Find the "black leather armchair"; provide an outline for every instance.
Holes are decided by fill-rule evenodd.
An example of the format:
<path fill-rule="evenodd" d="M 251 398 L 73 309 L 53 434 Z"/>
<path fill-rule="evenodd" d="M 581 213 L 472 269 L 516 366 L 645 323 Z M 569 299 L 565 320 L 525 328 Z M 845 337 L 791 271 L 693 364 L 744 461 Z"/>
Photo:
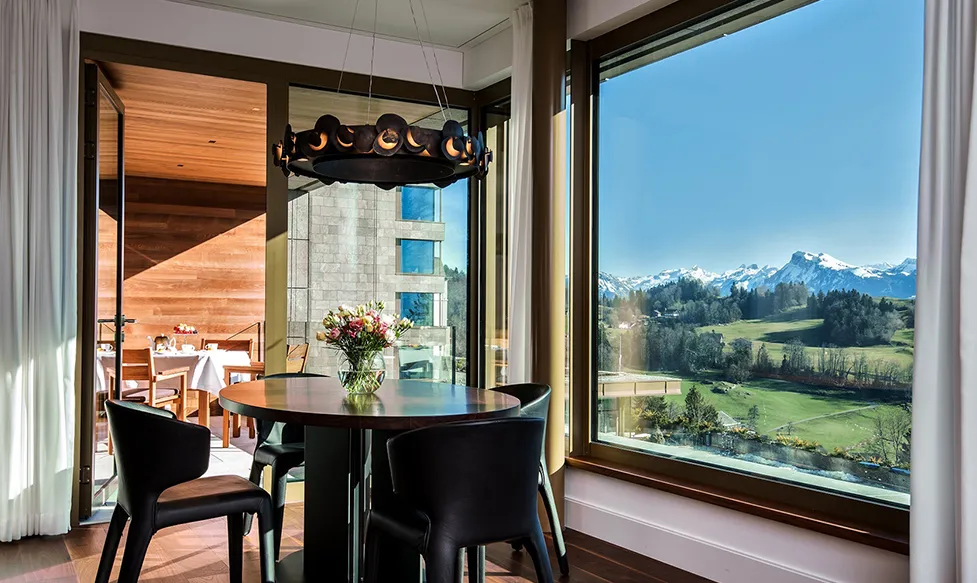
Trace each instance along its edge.
<path fill-rule="evenodd" d="M 257 419 L 257 442 L 249 478 L 252 483 L 260 487 L 265 467 L 270 466 L 272 474 L 272 489 L 271 496 L 274 513 L 274 525 L 275 541 L 274 556 L 278 561 L 280 553 L 287 481 L 287 475 L 290 470 L 303 464 L 305 460 L 305 446 L 304 425 L 269 422 Z M 306 373 L 280 373 L 263 376 L 264 379 L 299 377 L 324 377 L 325 375 Z M 249 514 L 245 518 L 244 535 L 250 532 L 253 515 Z"/>
<path fill-rule="evenodd" d="M 539 465 L 540 471 L 538 488 L 539 494 L 542 498 L 549 522 L 561 575 L 569 575 L 569 566 L 566 547 L 549 476 L 544 449 L 541 456 Z M 551 392 L 551 388 L 545 384 L 527 383 L 500 386 L 490 390 L 504 393 L 518 398 L 521 404 L 520 417 L 540 418 L 544 420 L 544 428 L 548 415 Z M 516 542 L 512 546 L 517 550 L 521 548 L 520 543 Z M 483 575 L 478 580 L 485 580 Z M 480 560 L 479 565 L 485 564 Z M 481 551 L 481 557 L 485 551 Z"/>
<path fill-rule="evenodd" d="M 371 511 L 367 529 L 365 583 L 377 583 L 377 568 L 380 560 L 378 542 L 382 536 L 395 538 L 413 547 L 425 558 L 427 583 L 455 583 L 460 575 L 459 557 L 462 549 L 502 541 L 521 541 L 531 554 L 539 583 L 552 583 L 553 577 L 536 508 L 540 453 L 545 422 L 532 418 L 506 418 L 486 421 L 451 423 L 410 431 L 390 439 L 387 444 L 393 487 L 398 503 L 394 507 L 375 508 Z"/>
<path fill-rule="evenodd" d="M 129 532 L 118 581 L 124 583 L 137 582 L 151 538 L 158 530 L 170 526 L 219 517 L 227 517 L 230 579 L 233 583 L 242 581 L 243 536 L 243 513 L 257 512 L 259 517 L 261 581 L 267 583 L 275 582 L 271 500 L 266 492 L 239 476 L 218 476 L 201 478 L 209 466 L 211 433 L 205 427 L 176 420 L 174 415 L 167 411 L 125 401 L 107 401 L 106 407 L 111 435 L 114 441 L 119 480 L 118 500 L 106 537 L 95 581 L 101 583 L 108 582 L 124 528 L 129 522 Z"/>

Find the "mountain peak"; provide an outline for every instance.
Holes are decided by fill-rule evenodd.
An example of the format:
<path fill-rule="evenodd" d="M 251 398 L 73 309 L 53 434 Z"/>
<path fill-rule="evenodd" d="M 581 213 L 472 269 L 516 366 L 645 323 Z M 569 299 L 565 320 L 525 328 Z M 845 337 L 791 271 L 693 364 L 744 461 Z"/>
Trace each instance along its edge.
<path fill-rule="evenodd" d="M 706 285 L 715 287 L 723 294 L 729 294 L 734 287 L 745 291 L 763 286 L 772 289 L 779 283 L 805 283 L 810 292 L 854 289 L 871 295 L 898 298 L 915 297 L 916 273 L 916 260 L 910 257 L 897 266 L 889 264 L 877 264 L 858 267 L 844 262 L 828 254 L 799 251 L 793 253 L 789 261 L 779 268 L 768 265 L 742 264 L 737 268 L 718 273 L 709 272 L 698 267 L 668 269 L 652 275 L 621 278 L 603 272 L 599 274 L 599 288 L 602 295 L 612 296 L 636 290 L 645 290 L 685 279 L 695 279 Z"/>

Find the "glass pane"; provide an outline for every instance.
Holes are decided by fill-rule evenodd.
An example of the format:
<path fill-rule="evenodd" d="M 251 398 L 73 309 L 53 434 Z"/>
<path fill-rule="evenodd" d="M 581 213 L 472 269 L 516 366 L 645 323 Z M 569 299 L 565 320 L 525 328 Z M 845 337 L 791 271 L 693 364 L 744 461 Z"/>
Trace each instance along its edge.
<path fill-rule="evenodd" d="M 509 284 L 508 271 L 509 203 L 507 181 L 508 163 L 507 146 L 509 121 L 508 104 L 490 109 L 486 116 L 486 147 L 493 152 L 493 162 L 490 166 L 485 181 L 485 223 L 486 227 L 485 248 L 485 321 L 486 337 L 483 341 L 485 364 L 484 386 L 490 388 L 506 384 L 508 378 L 507 359 L 508 337 L 508 289 Z"/>
<path fill-rule="evenodd" d="M 465 343 L 467 335 L 468 263 L 468 181 L 460 181 L 443 189 L 425 185 L 383 190 L 370 185 L 338 184 L 327 186 L 308 178 L 292 177 L 290 181 L 289 225 L 289 344 L 310 342 L 307 371 L 335 375 L 341 357 L 314 337 L 326 312 L 342 304 L 357 305 L 374 299 L 384 301 L 389 311 L 415 318 L 416 326 L 402 338 L 400 344 L 385 352 L 388 379 L 402 376 L 465 384 Z M 398 113 L 411 124 L 440 128 L 444 119 L 437 105 L 415 104 L 298 87 L 290 87 L 290 123 L 297 131 L 313 127 L 318 116 L 331 112 L 347 124 L 374 123 L 381 113 Z M 449 109 L 444 114 L 467 126 L 467 110 Z"/>
<path fill-rule="evenodd" d="M 94 435 L 95 451 L 93 466 L 93 491 L 96 495 L 95 506 L 104 504 L 112 493 L 102 489 L 114 475 L 113 457 L 108 454 L 108 427 L 104 403 L 115 389 L 107 385 L 106 376 L 100 369 L 103 361 L 115 352 L 115 326 L 113 322 L 116 313 L 117 285 L 118 217 L 118 167 L 119 147 L 118 136 L 120 117 L 112 102 L 100 92 L 99 106 L 98 183 L 98 206 L 97 289 L 96 319 L 109 322 L 96 322 L 96 330 L 95 418 Z"/>
<path fill-rule="evenodd" d="M 731 25 L 720 21 L 697 29 L 699 37 L 667 39 L 635 51 L 642 65 L 620 61 L 605 64 L 600 85 L 598 287 L 595 439 L 619 446 L 895 504 L 909 505 L 917 193 L 921 123 L 923 0 L 822 0 L 760 22 L 756 12 Z"/>
<path fill-rule="evenodd" d="M 399 241 L 400 247 L 400 264 L 399 269 L 400 273 L 421 274 L 434 274 L 440 271 L 439 266 L 440 257 L 436 256 L 437 242 L 429 240 L 419 240 L 403 239 Z"/>
<path fill-rule="evenodd" d="M 401 219 L 413 221 L 440 221 L 440 206 L 440 190 L 434 188 L 413 186 L 406 186 L 401 189 Z"/>

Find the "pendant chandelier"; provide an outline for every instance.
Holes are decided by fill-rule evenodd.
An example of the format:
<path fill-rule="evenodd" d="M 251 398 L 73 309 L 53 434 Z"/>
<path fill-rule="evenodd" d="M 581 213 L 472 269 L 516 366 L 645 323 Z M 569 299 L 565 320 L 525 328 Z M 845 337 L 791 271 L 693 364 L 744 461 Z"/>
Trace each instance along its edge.
<path fill-rule="evenodd" d="M 324 184 L 345 183 L 372 184 L 387 190 L 400 186 L 432 183 L 441 189 L 463 178 L 483 178 L 493 154 L 485 149 L 483 135 L 467 136 L 460 122 L 447 118 L 447 95 L 443 85 L 439 90 L 427 58 L 414 10 L 414 0 L 405 0 L 410 6 L 420 47 L 431 79 L 440 112 L 444 122 L 440 130 L 408 124 L 405 119 L 395 113 L 384 113 L 371 125 L 344 125 L 335 115 L 327 114 L 320 116 L 312 129 L 293 132 L 291 125 L 286 126 L 283 140 L 273 146 L 275 165 L 280 167 L 286 176 L 296 175 L 317 179 Z M 371 54 L 370 89 L 368 99 L 372 100 L 372 68 L 373 58 Z M 373 39 L 375 51 L 377 5 L 375 9 Z M 423 11 L 423 0 L 419 0 L 425 22 L 427 13 Z M 440 73 L 436 52 L 434 56 L 439 78 Z M 350 23 L 349 34 L 351 39 L 354 22 Z M 353 15 L 354 21 L 359 4 L 358 0 Z M 344 55 L 343 71 L 347 63 Z M 348 57 L 349 38 L 346 51 Z"/>

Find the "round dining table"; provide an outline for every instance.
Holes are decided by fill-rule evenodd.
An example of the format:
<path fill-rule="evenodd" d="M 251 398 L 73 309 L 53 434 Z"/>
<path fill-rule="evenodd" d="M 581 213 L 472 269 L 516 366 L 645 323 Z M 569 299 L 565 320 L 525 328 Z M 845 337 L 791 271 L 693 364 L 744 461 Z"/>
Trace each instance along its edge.
<path fill-rule="evenodd" d="M 233 385 L 220 391 L 220 405 L 229 411 L 264 421 L 305 425 L 304 549 L 282 558 L 277 572 L 279 582 L 308 581 L 336 581 L 359 582 L 362 570 L 365 517 L 369 508 L 395 505 L 385 442 L 391 437 L 404 431 L 442 423 L 516 416 L 519 412 L 519 399 L 499 392 L 463 386 L 417 380 L 387 379 L 373 395 L 349 395 L 336 378 L 318 377 L 267 378 Z M 420 557 L 416 552 L 384 537 L 382 541 L 379 580 L 415 583 L 421 579 Z"/>

